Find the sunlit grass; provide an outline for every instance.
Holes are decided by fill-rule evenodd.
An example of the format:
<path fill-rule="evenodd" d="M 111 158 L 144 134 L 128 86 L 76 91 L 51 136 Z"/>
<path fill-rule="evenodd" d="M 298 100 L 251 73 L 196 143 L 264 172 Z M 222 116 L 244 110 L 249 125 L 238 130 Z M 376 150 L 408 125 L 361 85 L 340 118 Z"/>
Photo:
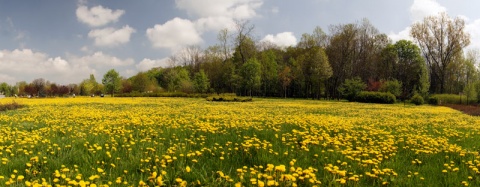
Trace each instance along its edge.
<path fill-rule="evenodd" d="M 480 143 L 479 118 L 465 115 L 445 107 L 365 104 L 321 101 L 257 99 L 253 102 L 239 103 L 208 102 L 204 99 L 165 98 L 78 98 L 18 99 L 14 101 L 28 106 L 19 110 L 0 113 L 0 186 L 34 186 L 39 183 L 48 186 L 248 186 L 466 186 L 480 186 Z"/>

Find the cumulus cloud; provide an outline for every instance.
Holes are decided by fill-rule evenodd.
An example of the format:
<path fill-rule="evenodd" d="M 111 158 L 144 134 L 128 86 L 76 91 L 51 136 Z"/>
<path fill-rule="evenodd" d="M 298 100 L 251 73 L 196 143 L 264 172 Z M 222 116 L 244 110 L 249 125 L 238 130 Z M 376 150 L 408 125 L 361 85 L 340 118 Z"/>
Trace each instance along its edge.
<path fill-rule="evenodd" d="M 414 0 L 413 4 L 411 5 L 409 10 L 410 12 L 410 16 L 413 23 L 415 22 L 422 21 L 425 17 L 435 15 L 437 15 L 442 12 L 446 12 L 447 11 L 446 7 L 445 7 L 441 5 L 435 0 Z M 390 39 L 394 42 L 404 39 L 407 40 L 414 40 L 410 37 L 410 33 L 411 27 L 409 26 L 404 29 L 398 33 L 392 32 L 388 35 Z"/>
<path fill-rule="evenodd" d="M 193 21 L 196 25 L 198 30 L 201 32 L 213 30 L 213 31 L 217 31 L 224 28 L 230 28 L 234 26 L 234 20 L 241 20 L 250 19 L 258 16 L 257 11 L 263 4 L 263 0 L 231 0 L 227 1 L 221 0 L 207 0 L 203 1 L 191 0 L 175 0 L 178 9 L 184 10 L 192 17 L 197 20 Z"/>
<path fill-rule="evenodd" d="M 420 21 L 424 19 L 425 17 L 438 14 L 440 12 L 444 12 L 448 10 L 443 6 L 439 4 L 436 0 L 415 0 L 410 8 L 410 12 L 412 21 Z"/>
<path fill-rule="evenodd" d="M 175 51 L 184 46 L 191 45 L 195 45 L 203 42 L 201 37 L 203 33 L 210 31 L 217 31 L 226 28 L 232 28 L 234 25 L 234 20 L 250 19 L 258 16 L 257 9 L 261 7 L 263 3 L 263 0 L 231 0 L 227 1 L 223 0 L 207 0 L 203 1 L 193 0 L 174 0 L 178 9 L 186 11 L 193 19 L 189 20 L 180 18 L 175 18 L 163 24 L 157 24 L 153 27 L 147 29 L 146 34 L 153 47 L 158 48 L 168 48 Z"/>
<path fill-rule="evenodd" d="M 99 5 L 100 6 L 91 7 L 90 10 L 87 6 L 83 5 L 79 5 L 76 11 L 76 13 L 77 19 L 81 22 L 82 22 L 92 27 L 96 27 L 103 26 L 109 23 L 113 22 L 117 22 L 118 20 L 125 12 L 124 10 L 112 10 L 108 8 L 105 8 Z"/>
<path fill-rule="evenodd" d="M 291 32 L 283 32 L 275 35 L 272 35 L 270 34 L 264 37 L 261 41 L 263 41 L 270 42 L 276 45 L 281 47 L 285 47 L 292 46 L 297 44 L 297 40 L 293 33 Z"/>
<path fill-rule="evenodd" d="M 257 16 L 256 11 L 264 2 L 261 0 L 231 0 L 227 1 L 223 0 L 205 0 L 201 1 L 195 0 L 175 0 L 176 4 L 179 9 L 186 10 L 189 15 L 199 17 L 216 17 L 220 16 L 229 17 L 235 19 L 248 19 Z"/>
<path fill-rule="evenodd" d="M 471 22 L 467 23 L 465 27 L 465 31 L 469 33 L 471 38 L 470 39 L 471 43 L 469 47 L 472 48 L 476 49 L 480 49 L 480 19 L 478 19 Z"/>
<path fill-rule="evenodd" d="M 157 24 L 152 28 L 148 28 L 146 32 L 148 38 L 154 47 L 159 48 L 168 48 L 172 50 L 177 50 L 182 46 L 199 44 L 203 41 L 195 27 L 195 24 L 189 20 L 179 18 L 175 18 L 161 25 Z"/>
<path fill-rule="evenodd" d="M 90 55 L 80 57 L 72 56 L 71 56 L 67 59 L 70 61 L 74 64 L 98 68 L 105 68 L 105 67 L 109 68 L 125 66 L 133 65 L 134 64 L 134 60 L 130 58 L 125 59 L 121 59 L 117 57 L 106 54 L 102 52 L 96 52 Z"/>
<path fill-rule="evenodd" d="M 17 81 L 30 81 L 36 78 L 44 78 L 52 80 L 62 80 L 66 81 L 73 80 L 72 77 L 79 74 L 85 73 L 89 69 L 81 68 L 75 68 L 66 60 L 60 57 L 48 57 L 48 55 L 40 52 L 35 52 L 30 49 L 16 49 L 12 51 L 6 50 L 0 51 L 0 76 L 11 84 Z"/>
<path fill-rule="evenodd" d="M 117 30 L 111 27 L 106 28 L 102 29 L 97 29 L 93 30 L 88 33 L 88 37 L 93 38 L 94 38 L 96 47 L 97 46 L 104 46 L 109 47 L 118 46 L 118 45 L 127 43 L 131 40 L 130 39 L 131 34 L 136 32 L 137 31 L 127 25 L 122 28 Z"/>
<path fill-rule="evenodd" d="M 406 28 L 398 33 L 391 32 L 388 36 L 393 42 L 396 42 L 400 40 L 409 40 L 413 41 L 413 37 L 412 39 L 410 35 L 411 28 L 410 26 Z"/>
<path fill-rule="evenodd" d="M 154 60 L 146 58 L 143 59 L 143 60 L 139 62 L 136 66 L 137 70 L 142 71 L 147 71 L 153 68 L 158 67 L 167 67 L 169 64 L 169 59 L 167 58 L 160 59 Z"/>
<path fill-rule="evenodd" d="M 234 20 L 228 17 L 219 16 L 217 17 L 209 17 L 201 18 L 197 20 L 194 22 L 195 26 L 199 33 L 200 32 L 204 32 L 212 30 L 214 31 L 218 31 L 225 28 L 232 28 L 236 25 L 235 24 Z"/>

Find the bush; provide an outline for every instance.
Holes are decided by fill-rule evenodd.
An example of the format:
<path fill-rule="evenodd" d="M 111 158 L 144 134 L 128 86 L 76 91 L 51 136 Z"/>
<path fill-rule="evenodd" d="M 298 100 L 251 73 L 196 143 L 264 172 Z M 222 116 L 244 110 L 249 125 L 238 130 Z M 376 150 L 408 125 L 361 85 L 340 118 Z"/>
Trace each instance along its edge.
<path fill-rule="evenodd" d="M 466 100 L 466 96 L 462 96 L 454 94 L 434 94 L 436 95 L 431 95 L 429 99 L 429 104 L 436 105 L 455 104 L 466 104 L 467 98 Z"/>
<path fill-rule="evenodd" d="M 338 89 L 342 96 L 349 101 L 354 101 L 355 97 L 362 91 L 367 87 L 365 83 L 359 78 L 355 78 L 353 79 L 347 79 Z"/>
<path fill-rule="evenodd" d="M 396 102 L 396 98 L 393 94 L 389 93 L 379 92 L 367 92 L 363 91 L 365 92 L 361 92 L 356 96 L 354 101 L 358 102 L 369 103 L 377 103 L 392 104 Z"/>
<path fill-rule="evenodd" d="M 398 97 L 401 95 L 402 83 L 397 80 L 389 80 L 391 81 L 387 81 L 382 84 L 379 89 L 380 92 L 388 92 Z"/>
<path fill-rule="evenodd" d="M 115 97 L 180 97 L 199 98 L 204 98 L 208 97 L 208 94 L 197 93 L 193 94 L 189 94 L 182 92 L 171 92 L 153 93 L 143 93 L 134 92 L 130 93 L 116 94 Z"/>
<path fill-rule="evenodd" d="M 14 101 L 12 103 L 2 104 L 0 104 L 0 112 L 3 111 L 13 110 L 18 109 L 24 107 L 24 105 L 19 104 Z"/>
<path fill-rule="evenodd" d="M 439 103 L 439 102 L 438 98 L 430 96 L 428 99 L 428 103 L 432 105 L 438 105 Z"/>
<path fill-rule="evenodd" d="M 414 95 L 411 99 L 411 103 L 415 104 L 416 105 L 421 105 L 425 102 L 424 101 L 423 97 L 418 94 L 414 94 Z"/>
<path fill-rule="evenodd" d="M 250 102 L 254 100 L 250 97 L 243 97 L 221 96 L 211 96 L 206 98 L 207 101 L 224 102 Z"/>

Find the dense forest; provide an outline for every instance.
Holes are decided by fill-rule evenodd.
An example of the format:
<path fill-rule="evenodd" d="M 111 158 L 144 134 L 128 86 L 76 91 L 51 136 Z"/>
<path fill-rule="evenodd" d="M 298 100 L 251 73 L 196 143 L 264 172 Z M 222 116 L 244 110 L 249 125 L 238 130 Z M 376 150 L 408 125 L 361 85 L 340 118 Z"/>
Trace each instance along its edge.
<path fill-rule="evenodd" d="M 346 97 L 341 88 L 346 82 L 359 81 L 365 85 L 362 89 L 369 91 L 388 91 L 401 99 L 406 99 L 418 94 L 425 97 L 430 94 L 441 93 L 464 94 L 476 99 L 480 91 L 479 71 L 476 65 L 479 54 L 474 50 L 466 50 L 471 38 L 465 31 L 465 22 L 460 18 L 451 18 L 445 13 L 427 18 L 412 25 L 410 34 L 414 41 L 401 40 L 393 43 L 386 34 L 380 32 L 366 19 L 354 23 L 331 25 L 326 32 L 318 26 L 310 33 L 303 34 L 297 45 L 283 48 L 270 43 L 257 41 L 254 35 L 254 26 L 247 21 L 238 21 L 235 28 L 231 30 L 225 29 L 218 33 L 217 44 L 203 49 L 198 46 L 187 46 L 169 58 L 170 66 L 165 68 L 161 67 L 155 68 L 128 78 L 120 77 L 116 71 L 112 69 L 99 81 L 92 75 L 78 84 L 60 85 L 39 78 L 30 83 L 20 82 L 15 85 L 0 84 L 0 93 L 7 95 L 24 95 L 59 96 L 71 94 L 84 95 L 99 94 L 161 92 L 208 93 L 234 93 L 238 95 L 268 97 L 320 98 L 337 99 Z"/>

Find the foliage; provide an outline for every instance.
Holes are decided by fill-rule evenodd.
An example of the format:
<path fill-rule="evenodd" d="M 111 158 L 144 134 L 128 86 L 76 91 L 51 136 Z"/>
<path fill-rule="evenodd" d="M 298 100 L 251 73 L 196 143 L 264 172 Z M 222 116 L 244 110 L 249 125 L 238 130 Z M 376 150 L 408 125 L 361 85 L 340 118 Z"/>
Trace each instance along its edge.
<path fill-rule="evenodd" d="M 429 104 L 439 105 L 454 104 L 466 104 L 467 100 L 467 99 L 465 95 L 447 94 L 433 94 L 432 96 L 431 94 Z"/>
<path fill-rule="evenodd" d="M 386 92 L 388 93 L 378 92 L 372 92 L 362 91 L 355 96 L 354 101 L 358 102 L 367 103 L 378 103 L 389 104 L 393 104 L 396 102 L 396 98 L 393 94 Z"/>
<path fill-rule="evenodd" d="M 122 84 L 121 83 L 121 79 L 118 73 L 118 72 L 113 69 L 111 69 L 105 74 L 102 80 L 103 85 L 105 86 L 105 90 L 106 92 L 111 94 L 112 98 L 113 97 L 115 92 L 116 94 L 121 88 Z"/>
<path fill-rule="evenodd" d="M 421 105 L 425 102 L 424 101 L 423 97 L 419 94 L 418 95 L 417 93 L 412 96 L 414 97 L 411 97 L 410 102 L 416 105 Z"/>
<path fill-rule="evenodd" d="M 194 78 L 194 80 L 193 84 L 194 88 L 197 93 L 205 93 L 208 91 L 210 83 L 208 78 L 203 69 L 202 68 L 199 72 L 195 73 Z"/>
<path fill-rule="evenodd" d="M 339 92 L 341 93 L 343 97 L 349 101 L 354 101 L 355 97 L 362 91 L 367 87 L 365 83 L 359 78 L 356 78 L 352 79 L 348 79 L 344 81 L 346 82 L 339 87 Z"/>
<path fill-rule="evenodd" d="M 258 89 L 260 87 L 261 83 L 261 66 L 259 62 L 254 58 L 253 58 L 249 60 L 244 64 L 243 65 L 241 69 L 241 73 L 243 81 L 243 85 L 251 97 L 252 95 L 252 90 Z"/>
<path fill-rule="evenodd" d="M 387 81 L 384 81 L 386 82 L 382 83 L 378 91 L 383 92 L 391 93 L 392 94 L 397 97 L 399 97 L 401 95 L 402 91 L 402 83 L 397 80 L 391 80 Z"/>

